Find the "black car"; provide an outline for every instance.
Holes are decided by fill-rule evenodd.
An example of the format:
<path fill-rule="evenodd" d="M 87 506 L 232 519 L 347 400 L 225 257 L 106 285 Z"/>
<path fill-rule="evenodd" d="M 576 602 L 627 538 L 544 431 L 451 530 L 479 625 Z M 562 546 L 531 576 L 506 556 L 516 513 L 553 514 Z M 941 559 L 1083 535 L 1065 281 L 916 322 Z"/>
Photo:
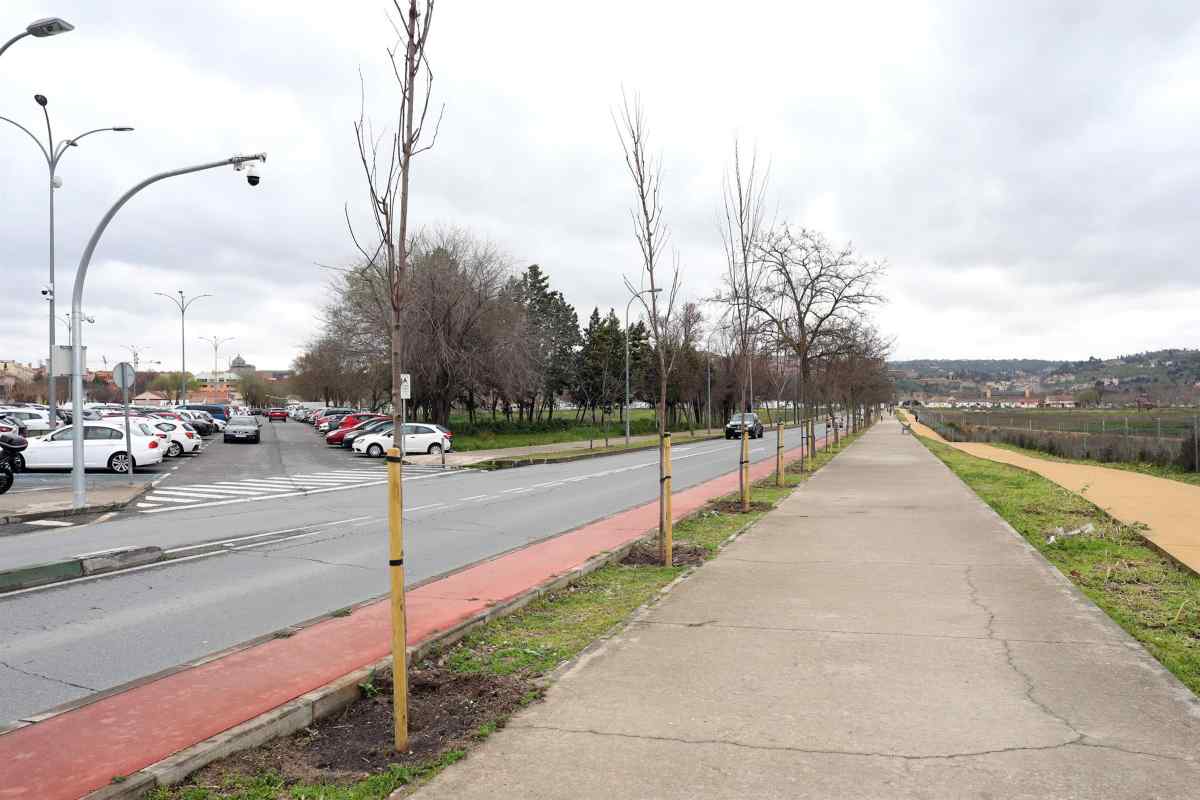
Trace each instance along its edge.
<path fill-rule="evenodd" d="M 749 438 L 761 438 L 764 434 L 764 427 L 757 414 L 753 413 L 734 414 L 725 427 L 725 439 L 740 438 L 744 428 L 748 430 Z"/>

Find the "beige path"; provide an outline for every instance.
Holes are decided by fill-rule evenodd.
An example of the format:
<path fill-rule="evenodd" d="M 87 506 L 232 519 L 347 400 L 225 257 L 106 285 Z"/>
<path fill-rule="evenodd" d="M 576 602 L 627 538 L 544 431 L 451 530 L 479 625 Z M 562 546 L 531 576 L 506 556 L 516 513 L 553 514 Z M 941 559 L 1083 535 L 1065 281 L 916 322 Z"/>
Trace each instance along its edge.
<path fill-rule="evenodd" d="M 948 442 L 927 426 L 918 423 L 913 426 L 919 433 L 975 456 L 1019 467 L 1034 472 L 1087 499 L 1117 519 L 1128 524 L 1143 523 L 1150 527 L 1144 536 L 1196 572 L 1200 573 L 1200 487 L 1162 478 L 1116 469 L 1053 461 L 1024 455 L 988 444 Z"/>

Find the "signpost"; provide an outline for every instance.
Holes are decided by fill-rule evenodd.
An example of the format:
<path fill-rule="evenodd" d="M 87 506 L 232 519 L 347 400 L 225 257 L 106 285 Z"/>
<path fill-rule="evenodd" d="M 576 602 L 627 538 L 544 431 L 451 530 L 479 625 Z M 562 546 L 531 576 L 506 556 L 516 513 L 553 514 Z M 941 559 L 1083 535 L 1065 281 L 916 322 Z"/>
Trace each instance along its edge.
<path fill-rule="evenodd" d="M 113 380 L 121 390 L 124 416 L 124 427 L 125 443 L 129 464 L 127 475 L 129 484 L 134 485 L 133 468 L 134 460 L 129 419 L 129 391 L 135 386 L 136 372 L 132 365 L 127 362 L 120 362 L 113 367 Z"/>
<path fill-rule="evenodd" d="M 399 434 L 400 448 L 400 455 L 402 460 L 406 455 L 405 431 L 406 425 L 406 405 L 408 400 L 411 399 L 411 375 L 403 372 L 400 376 L 401 383 L 400 388 L 400 394 L 401 402 L 400 417 L 401 425 Z"/>

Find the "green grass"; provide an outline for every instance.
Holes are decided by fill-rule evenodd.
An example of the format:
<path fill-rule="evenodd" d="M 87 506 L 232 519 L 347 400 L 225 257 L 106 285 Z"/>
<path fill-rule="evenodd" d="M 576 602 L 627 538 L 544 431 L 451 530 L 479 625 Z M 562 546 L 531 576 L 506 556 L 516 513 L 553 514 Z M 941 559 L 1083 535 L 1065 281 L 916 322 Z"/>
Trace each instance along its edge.
<path fill-rule="evenodd" d="M 608 565 L 512 613 L 473 630 L 442 655 L 450 668 L 462 674 L 482 673 L 540 678 L 579 654 L 583 649 L 621 623 L 685 571 L 683 567 Z M 248 777 L 234 777 L 224 786 L 188 785 L 156 789 L 149 800 L 382 800 L 396 789 L 425 781 L 466 754 L 458 749 L 420 767 L 394 767 L 348 786 L 289 782 L 271 771 Z M 711 559 L 728 537 L 765 515 L 765 509 L 743 513 L 714 511 L 712 504 L 674 526 L 675 541 L 702 546 Z M 846 436 L 839 447 L 821 453 L 807 464 L 806 472 L 785 471 L 786 487 L 774 487 L 774 475 L 752 486 L 751 501 L 775 506 L 855 438 Z M 486 740 L 507 721 L 499 718 L 482 724 L 472 736 L 477 740 Z M 370 680 L 359 685 L 365 695 L 378 691 Z M 525 700 L 534 703 L 541 694 L 535 690 Z M 737 495 L 726 495 L 715 502 L 735 500 Z"/>
<path fill-rule="evenodd" d="M 1032 472 L 971 456 L 958 450 L 922 437 L 922 442 L 1049 561 L 1188 687 L 1200 694 L 1200 577 L 1177 565 L 1148 544 L 1134 528 L 1117 522 L 1091 503 Z M 1095 533 L 1076 536 L 1047 544 L 1045 534 L 1055 528 L 1076 529 L 1088 523 L 1095 525 Z"/>
<path fill-rule="evenodd" d="M 1190 472 L 1174 465 L 1164 466 L 1146 463 L 1112 462 L 1104 462 L 1088 459 L 1071 459 L 1021 447 L 1007 443 L 991 442 L 993 446 L 1044 460 L 1124 470 L 1194 485 L 1200 485 L 1200 473 Z"/>

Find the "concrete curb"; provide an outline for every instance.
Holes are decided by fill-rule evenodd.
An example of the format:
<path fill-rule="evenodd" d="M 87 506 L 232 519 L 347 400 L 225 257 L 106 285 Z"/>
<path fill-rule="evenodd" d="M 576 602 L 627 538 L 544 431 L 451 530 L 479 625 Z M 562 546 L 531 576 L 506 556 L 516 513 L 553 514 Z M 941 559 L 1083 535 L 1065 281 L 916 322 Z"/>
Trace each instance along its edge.
<path fill-rule="evenodd" d="M 87 554 L 71 558 L 0 571 L 0 594 L 88 576 L 118 571 L 164 560 L 164 551 L 157 547 L 130 547 Z"/>
<path fill-rule="evenodd" d="M 0 536 L 17 535 L 21 533 L 16 531 L 8 532 L 3 530 L 3 526 L 44 519 L 53 519 L 113 511 L 118 511 L 139 500 L 154 487 L 154 482 L 148 482 L 134 495 L 127 500 L 115 502 L 91 505 L 80 508 L 70 508 L 29 512 L 16 512 L 0 517 Z"/>

